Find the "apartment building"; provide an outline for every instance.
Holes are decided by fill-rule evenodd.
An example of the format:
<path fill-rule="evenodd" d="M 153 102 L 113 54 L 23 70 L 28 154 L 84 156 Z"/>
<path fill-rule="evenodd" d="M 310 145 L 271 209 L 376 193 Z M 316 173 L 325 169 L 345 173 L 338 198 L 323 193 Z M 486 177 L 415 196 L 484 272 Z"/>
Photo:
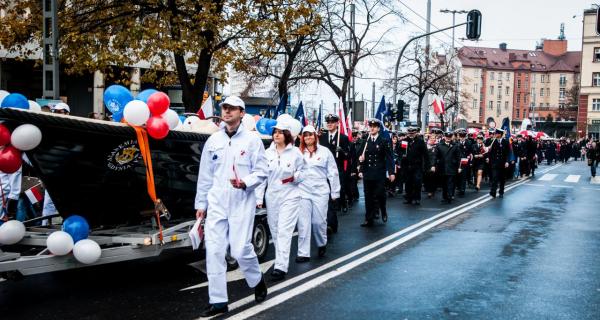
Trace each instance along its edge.
<path fill-rule="evenodd" d="M 580 123 L 578 130 L 583 135 L 587 135 L 600 138 L 600 37 L 596 32 L 596 9 L 584 10 L 581 65 L 581 87 L 579 101 L 580 115 L 579 113 Z"/>
<path fill-rule="evenodd" d="M 504 118 L 510 118 L 513 129 L 519 127 L 524 118 L 531 119 L 538 130 L 563 133 L 574 130 L 577 118 L 577 106 L 569 105 L 569 92 L 579 81 L 581 52 L 567 52 L 567 40 L 543 40 L 543 44 L 534 50 L 522 50 L 508 49 L 506 43 L 501 43 L 498 48 L 474 47 L 463 47 L 458 51 L 462 70 L 461 97 L 465 117 L 470 124 L 478 126 L 487 125 L 491 120 L 499 125 Z"/>

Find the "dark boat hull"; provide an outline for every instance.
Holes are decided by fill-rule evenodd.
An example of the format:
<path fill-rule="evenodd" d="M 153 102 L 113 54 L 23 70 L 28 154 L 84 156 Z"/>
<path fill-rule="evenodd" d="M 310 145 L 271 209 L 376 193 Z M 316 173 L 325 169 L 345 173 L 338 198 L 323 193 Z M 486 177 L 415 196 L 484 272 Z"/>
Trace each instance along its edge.
<path fill-rule="evenodd" d="M 135 224 L 145 219 L 143 214 L 154 207 L 147 192 L 146 171 L 139 149 L 134 129 L 125 125 L 78 118 L 8 109 L 0 109 L 0 118 L 11 131 L 20 124 L 29 123 L 37 126 L 42 132 L 42 142 L 38 147 L 26 153 L 37 173 L 44 183 L 61 216 L 66 217 L 75 214 L 84 216 L 93 228 Z M 208 135 L 188 132 L 171 131 L 166 139 L 158 140 L 150 139 L 150 144 L 157 196 L 162 199 L 174 218 L 194 218 L 194 201 L 200 154 Z"/>

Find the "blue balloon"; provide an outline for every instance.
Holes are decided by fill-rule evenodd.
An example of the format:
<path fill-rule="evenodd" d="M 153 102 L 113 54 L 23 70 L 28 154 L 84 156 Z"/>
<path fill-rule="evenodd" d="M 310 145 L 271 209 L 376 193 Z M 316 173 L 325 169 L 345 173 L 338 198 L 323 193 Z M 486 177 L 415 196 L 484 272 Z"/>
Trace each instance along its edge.
<path fill-rule="evenodd" d="M 9 107 L 14 108 L 25 109 L 29 109 L 29 104 L 28 100 L 24 95 L 17 93 L 11 93 L 4 98 L 1 104 L 2 109 L 3 108 L 7 108 Z"/>
<path fill-rule="evenodd" d="M 179 115 L 179 118 L 182 123 L 185 122 L 186 118 L 184 115 Z"/>
<path fill-rule="evenodd" d="M 121 121 L 123 117 L 123 113 L 121 112 L 117 112 L 113 114 L 112 115 L 112 120 L 115 122 L 121 122 Z"/>
<path fill-rule="evenodd" d="M 138 100 L 140 100 L 146 103 L 147 103 L 148 98 L 154 93 L 158 92 L 157 90 L 153 89 L 147 89 L 140 92 L 135 99 Z"/>
<path fill-rule="evenodd" d="M 110 112 L 114 114 L 118 112 L 123 112 L 125 105 L 129 102 L 133 100 L 133 96 L 130 91 L 126 88 L 120 85 L 111 85 L 105 90 L 103 98 L 104 98 L 104 103 L 106 107 Z"/>
<path fill-rule="evenodd" d="M 260 118 L 256 124 L 256 128 L 259 133 L 266 135 L 271 135 L 273 126 L 276 125 L 277 121 L 273 119 L 264 118 Z"/>
<path fill-rule="evenodd" d="M 72 215 L 63 221 L 62 229 L 66 232 L 71 235 L 75 243 L 80 240 L 88 238 L 89 232 L 89 225 L 85 218 L 78 215 Z"/>

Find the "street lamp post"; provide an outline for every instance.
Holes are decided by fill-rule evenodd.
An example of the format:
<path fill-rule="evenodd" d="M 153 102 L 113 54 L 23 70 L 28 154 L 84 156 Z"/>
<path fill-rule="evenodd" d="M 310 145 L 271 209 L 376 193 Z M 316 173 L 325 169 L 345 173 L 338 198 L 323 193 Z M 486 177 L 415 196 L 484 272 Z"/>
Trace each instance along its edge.
<path fill-rule="evenodd" d="M 455 107 L 452 118 L 452 126 L 456 126 L 455 122 L 458 112 L 459 107 L 458 98 L 459 76 L 459 71 L 457 68 L 455 87 Z M 455 25 L 455 17 L 457 13 L 460 14 L 465 14 L 469 12 L 465 10 L 455 10 L 443 9 L 439 11 L 442 13 L 452 13 L 452 25 Z M 456 30 L 452 29 L 452 50 L 455 51 L 455 31 Z"/>

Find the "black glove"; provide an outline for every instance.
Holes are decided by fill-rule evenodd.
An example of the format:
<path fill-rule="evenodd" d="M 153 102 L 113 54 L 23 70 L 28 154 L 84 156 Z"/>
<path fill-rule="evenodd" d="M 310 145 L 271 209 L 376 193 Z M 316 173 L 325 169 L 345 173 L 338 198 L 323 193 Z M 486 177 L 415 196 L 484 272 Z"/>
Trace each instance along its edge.
<path fill-rule="evenodd" d="M 7 207 L 6 205 L 8 215 L 11 216 L 15 216 L 17 211 L 17 208 L 18 200 L 12 199 L 8 199 L 7 202 Z"/>

